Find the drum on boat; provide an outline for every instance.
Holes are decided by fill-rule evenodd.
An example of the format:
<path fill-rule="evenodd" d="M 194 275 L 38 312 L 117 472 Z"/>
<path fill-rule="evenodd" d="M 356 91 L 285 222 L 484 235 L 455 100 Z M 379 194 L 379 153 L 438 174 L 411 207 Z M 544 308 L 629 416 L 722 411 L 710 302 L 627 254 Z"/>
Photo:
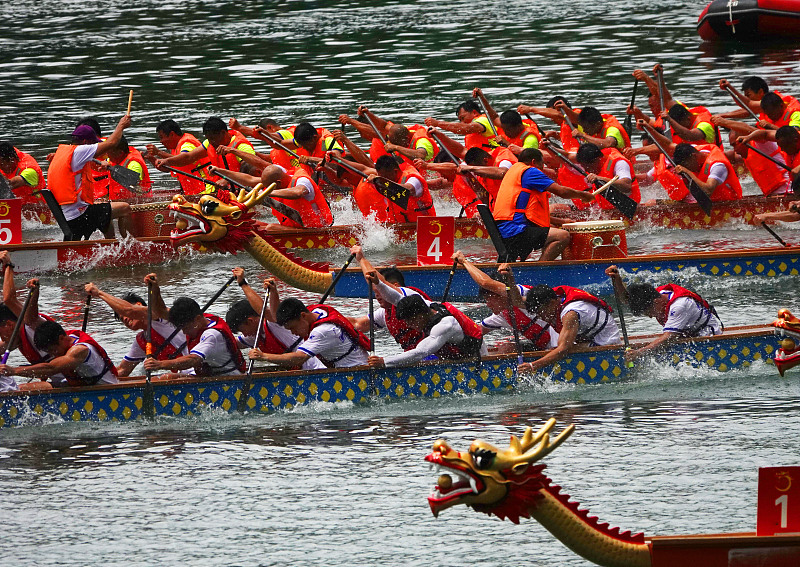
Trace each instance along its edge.
<path fill-rule="evenodd" d="M 167 207 L 170 202 L 153 202 L 155 203 L 137 204 L 131 205 L 132 210 L 129 231 L 133 236 L 138 238 L 158 236 L 169 236 L 172 229 L 175 229 L 175 219 L 170 216 Z"/>
<path fill-rule="evenodd" d="M 600 221 L 588 221 L 563 224 L 561 228 L 568 231 L 571 236 L 570 243 L 561 255 L 564 260 L 601 259 L 627 258 L 627 242 L 624 222 L 620 220 L 602 220 Z"/>

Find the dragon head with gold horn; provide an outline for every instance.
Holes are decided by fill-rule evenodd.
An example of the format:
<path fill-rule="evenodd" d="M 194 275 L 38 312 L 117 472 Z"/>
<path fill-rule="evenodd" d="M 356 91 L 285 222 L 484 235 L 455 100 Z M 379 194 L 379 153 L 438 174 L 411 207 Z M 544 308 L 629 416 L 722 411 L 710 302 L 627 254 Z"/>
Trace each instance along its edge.
<path fill-rule="evenodd" d="M 781 376 L 788 370 L 800 364 L 800 320 L 796 317 L 787 309 L 780 309 L 777 314 L 777 318 L 772 324 L 775 328 L 775 333 L 779 338 L 779 348 L 776 353 L 774 358 L 774 362 Z"/>

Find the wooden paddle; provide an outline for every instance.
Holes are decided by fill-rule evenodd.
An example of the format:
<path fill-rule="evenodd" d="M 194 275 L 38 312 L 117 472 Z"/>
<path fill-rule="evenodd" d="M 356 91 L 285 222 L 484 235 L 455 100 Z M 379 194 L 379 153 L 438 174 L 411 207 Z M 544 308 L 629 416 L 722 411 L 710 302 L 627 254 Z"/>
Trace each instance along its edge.
<path fill-rule="evenodd" d="M 686 174 L 680 174 L 690 192 L 697 202 L 698 206 L 703 210 L 705 214 L 710 216 L 712 208 L 712 202 L 709 195 L 704 191 Z M 652 141 L 673 167 L 677 166 L 672 158 L 658 141 L 653 134 L 654 130 L 649 124 L 644 123 L 644 127 L 648 132 Z"/>
<path fill-rule="evenodd" d="M 24 302 L 20 313 L 18 316 L 13 328 L 12 333 L 6 345 L 5 350 L 0 361 L 1 364 L 6 364 L 14 344 L 24 323 L 24 318 L 31 301 L 34 289 L 31 287 Z"/>
<path fill-rule="evenodd" d="M 497 138 L 498 134 L 497 130 L 493 122 L 489 116 L 485 106 L 481 98 L 482 97 L 472 97 L 476 99 L 488 121 L 492 132 L 494 137 Z M 499 144 L 503 145 L 507 146 L 507 144 Z M 499 143 L 501 141 L 495 140 Z"/>
<path fill-rule="evenodd" d="M 394 203 L 403 210 L 407 212 L 410 196 L 410 192 L 408 188 L 398 183 L 382 177 L 375 177 L 372 182 L 378 192 L 385 197 Z M 336 156 L 329 153 L 325 155 L 331 160 L 334 161 L 349 171 L 358 175 L 367 180 L 370 176 L 352 166 Z"/>
<path fill-rule="evenodd" d="M 85 333 L 87 329 L 90 309 L 91 300 L 92 298 L 91 294 L 87 294 L 85 302 L 85 307 L 84 307 L 82 324 L 81 331 Z"/>
<path fill-rule="evenodd" d="M 132 88 L 129 93 L 129 97 L 127 107 L 126 115 L 130 116 L 131 110 L 132 100 L 134 92 Z"/>
<path fill-rule="evenodd" d="M 765 229 L 781 244 L 785 247 L 789 247 L 789 245 L 776 233 L 765 223 L 767 222 L 762 221 L 761 226 Z"/>
<path fill-rule="evenodd" d="M 143 393 L 142 406 L 142 412 L 147 418 L 155 418 L 154 395 L 154 388 L 151 380 L 152 376 L 152 371 L 145 368 L 145 388 Z M 147 358 L 153 358 L 152 327 L 152 311 L 153 299 L 152 282 L 148 281 L 147 284 L 148 297 L 147 306 L 146 347 L 145 353 Z"/>
<path fill-rule="evenodd" d="M 350 264 L 355 258 L 357 254 L 352 253 L 347 260 L 343 266 L 339 271 L 321 298 L 318 304 L 323 304 L 334 289 L 336 284 L 339 281 Z"/>
<path fill-rule="evenodd" d="M 633 127 L 632 121 L 633 119 L 633 114 L 628 114 L 626 117 L 623 125 L 629 137 L 632 135 Z M 638 79 L 635 79 L 634 84 L 632 91 L 631 101 L 629 107 L 633 108 L 635 104 L 635 100 L 637 92 L 638 83 Z"/>
<path fill-rule="evenodd" d="M 127 189 L 132 190 L 138 193 L 143 193 L 139 188 L 140 180 L 139 173 L 120 165 L 107 164 L 97 159 L 93 159 L 92 161 L 107 168 L 112 179 Z"/>
<path fill-rule="evenodd" d="M 261 203 L 275 210 L 281 214 L 289 218 L 296 223 L 300 225 L 300 227 L 304 227 L 304 222 L 299 212 L 287 205 L 268 196 L 262 198 Z M 216 171 L 212 174 L 218 176 L 228 182 L 234 188 L 251 190 L 252 189 L 236 181 L 229 176 Z"/>
<path fill-rule="evenodd" d="M 509 258 L 509 254 L 489 207 L 485 204 L 479 202 L 477 209 L 484 225 L 498 254 L 498 263 L 512 261 L 516 259 Z"/>
<path fill-rule="evenodd" d="M 638 203 L 630 197 L 607 183 L 605 185 L 600 181 L 595 181 L 594 185 L 599 189 L 595 193 L 599 193 L 601 188 L 604 192 L 603 197 L 626 217 L 632 219 L 636 213 L 638 207 Z M 586 170 L 579 165 L 571 161 L 567 155 L 553 146 L 549 144 L 549 150 L 566 164 L 582 176 L 587 176 Z"/>
<path fill-rule="evenodd" d="M 755 113 L 744 100 L 739 97 L 737 93 L 734 92 L 730 86 L 726 86 L 727 91 L 738 105 L 742 108 L 746 110 L 751 116 L 753 118 L 758 122 L 760 121 L 760 117 L 757 115 Z"/>
<path fill-rule="evenodd" d="M 243 413 L 246 408 L 246 401 L 249 396 L 253 381 L 252 377 L 255 360 L 251 359 L 249 362 L 246 376 L 241 393 L 237 402 L 237 413 Z M 263 301 L 263 305 L 260 314 L 257 330 L 254 341 L 254 348 L 258 348 L 258 343 L 261 337 L 262 329 L 266 326 L 265 317 L 266 312 L 270 298 L 270 289 L 268 286 Z"/>
<path fill-rule="evenodd" d="M 617 289 L 614 283 L 613 277 L 611 277 L 617 310 L 620 320 L 620 327 L 623 337 L 626 352 L 630 350 L 630 344 L 623 312 L 622 307 L 622 303 Z M 631 368 L 634 366 L 632 361 L 625 362 L 625 367 Z"/>
<path fill-rule="evenodd" d="M 512 289 L 510 283 L 513 276 L 509 265 L 509 273 L 505 274 L 504 281 L 507 297 L 507 301 L 513 334 L 518 356 L 518 365 L 523 363 L 523 353 L 519 333 L 519 329 L 511 294 Z"/>
<path fill-rule="evenodd" d="M 749 144 L 745 143 L 744 145 L 751 150 L 780 167 L 790 172 L 794 171 L 791 167 Z M 796 195 L 800 195 L 800 175 L 796 175 L 792 181 L 791 187 L 794 194 Z"/>
<path fill-rule="evenodd" d="M 442 298 L 441 303 L 444 303 L 447 299 L 455 273 L 458 264 L 458 260 L 454 260 L 451 268 L 445 288 L 443 294 Z"/>

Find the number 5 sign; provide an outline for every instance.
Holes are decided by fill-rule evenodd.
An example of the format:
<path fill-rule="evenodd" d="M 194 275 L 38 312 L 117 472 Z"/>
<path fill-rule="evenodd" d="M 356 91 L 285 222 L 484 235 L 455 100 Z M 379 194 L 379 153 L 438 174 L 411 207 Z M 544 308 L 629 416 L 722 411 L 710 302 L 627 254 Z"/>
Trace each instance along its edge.
<path fill-rule="evenodd" d="M 21 199 L 2 199 L 0 202 L 0 245 L 3 245 L 22 242 L 21 213 Z"/>
<path fill-rule="evenodd" d="M 800 466 L 759 468 L 757 512 L 757 536 L 791 533 L 800 533 Z"/>
<path fill-rule="evenodd" d="M 417 218 L 417 261 L 418 265 L 450 264 L 454 249 L 454 217 L 444 217 L 422 216 Z"/>

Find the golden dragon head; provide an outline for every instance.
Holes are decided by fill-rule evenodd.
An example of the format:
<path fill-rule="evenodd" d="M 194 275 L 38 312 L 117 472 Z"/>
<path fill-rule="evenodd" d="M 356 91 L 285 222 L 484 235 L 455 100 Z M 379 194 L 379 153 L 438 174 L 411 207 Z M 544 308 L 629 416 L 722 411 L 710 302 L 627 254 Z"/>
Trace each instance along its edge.
<path fill-rule="evenodd" d="M 235 253 L 243 248 L 243 243 L 253 236 L 254 214 L 253 207 L 259 203 L 275 188 L 274 184 L 265 189 L 261 184 L 250 190 L 242 189 L 236 197 L 228 191 L 220 190 L 214 195 L 203 195 L 196 204 L 179 195 L 174 196 L 168 208 L 177 219 L 176 226 L 170 236 L 174 246 L 189 243 L 196 243 L 215 248 L 224 252 Z"/>
<path fill-rule="evenodd" d="M 475 440 L 465 454 L 451 448 L 443 438 L 434 442 L 432 453 L 424 458 L 442 473 L 427 500 L 435 517 L 444 509 L 460 504 L 465 504 L 479 511 L 505 518 L 517 523 L 520 517 L 529 517 L 537 499 L 541 497 L 539 490 L 551 482 L 542 472 L 546 466 L 533 464 L 549 454 L 571 435 L 575 425 L 569 425 L 551 441 L 550 432 L 557 420 L 551 418 L 535 434 L 529 426 L 520 439 L 512 435 L 509 449 L 499 449 L 481 440 Z"/>
<path fill-rule="evenodd" d="M 775 364 L 782 377 L 787 369 L 789 369 L 800 364 L 800 320 L 796 317 L 787 309 L 779 309 L 777 316 L 778 317 L 772 324 L 775 328 L 775 333 L 779 338 L 779 349 L 776 353 L 774 359 Z"/>

